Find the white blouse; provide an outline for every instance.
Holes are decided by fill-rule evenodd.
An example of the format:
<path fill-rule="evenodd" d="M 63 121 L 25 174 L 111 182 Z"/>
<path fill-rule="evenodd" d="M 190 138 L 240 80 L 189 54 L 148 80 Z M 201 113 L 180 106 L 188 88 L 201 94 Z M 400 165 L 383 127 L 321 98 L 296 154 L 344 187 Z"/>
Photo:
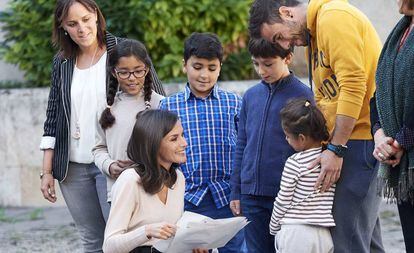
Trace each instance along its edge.
<path fill-rule="evenodd" d="M 96 117 L 98 108 L 104 108 L 106 104 L 106 66 L 107 52 L 105 52 L 96 64 L 86 69 L 80 69 L 75 65 L 71 86 L 71 106 L 70 129 L 70 140 L 69 159 L 71 162 L 84 163 L 92 163 L 93 161 L 92 149 L 95 145 L 96 123 L 97 118 Z"/>

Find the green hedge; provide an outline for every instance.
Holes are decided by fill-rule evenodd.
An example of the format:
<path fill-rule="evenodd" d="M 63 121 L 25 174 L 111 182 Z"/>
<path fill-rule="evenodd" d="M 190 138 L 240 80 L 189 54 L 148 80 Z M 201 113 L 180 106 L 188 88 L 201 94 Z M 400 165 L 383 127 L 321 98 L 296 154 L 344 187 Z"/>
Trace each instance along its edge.
<path fill-rule="evenodd" d="M 219 35 L 225 47 L 226 57 L 221 75 L 221 80 L 242 79 L 249 79 L 255 76 L 246 50 L 248 10 L 252 0 L 116 0 L 97 0 L 107 20 L 108 30 L 115 35 L 138 39 L 144 42 L 153 58 L 154 64 L 162 80 L 166 81 L 183 79 L 182 65 L 183 40 L 193 32 L 213 32 Z M 11 0 L 7 9 L 0 13 L 0 18 L 5 34 L 5 39 L 0 46 L 0 56 L 6 61 L 18 65 L 26 74 L 26 80 L 36 86 L 49 86 L 51 60 L 55 52 L 51 44 L 51 36 L 53 12 L 55 1 L 45 0 Z"/>

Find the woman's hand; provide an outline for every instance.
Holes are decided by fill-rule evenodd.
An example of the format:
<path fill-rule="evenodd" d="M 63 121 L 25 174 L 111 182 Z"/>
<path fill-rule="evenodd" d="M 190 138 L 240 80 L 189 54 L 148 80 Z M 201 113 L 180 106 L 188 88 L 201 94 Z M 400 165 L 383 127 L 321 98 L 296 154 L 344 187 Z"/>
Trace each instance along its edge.
<path fill-rule="evenodd" d="M 56 196 L 54 182 L 55 179 L 54 179 L 52 174 L 50 173 L 43 175 L 41 181 L 41 191 L 45 199 L 46 199 L 52 203 L 55 203 L 57 199 Z"/>
<path fill-rule="evenodd" d="M 389 160 L 390 163 L 388 164 L 391 165 L 393 167 L 397 166 L 399 164 L 402 157 L 404 153 L 404 150 L 400 144 L 395 140 L 394 141 L 392 145 L 395 150 L 397 150 L 397 151 Z"/>
<path fill-rule="evenodd" d="M 43 165 L 42 172 L 43 170 L 43 175 L 41 178 L 41 185 L 40 189 L 43 195 L 43 197 L 52 203 L 56 202 L 57 198 L 56 197 L 54 182 L 55 183 L 52 173 L 52 161 L 54 153 L 55 152 L 51 149 L 44 150 Z"/>
<path fill-rule="evenodd" d="M 192 253 L 208 253 L 208 249 L 196 248 L 198 249 L 194 249 L 193 248 Z"/>
<path fill-rule="evenodd" d="M 158 239 L 162 239 L 165 240 L 175 235 L 177 229 L 176 225 L 164 222 L 160 222 L 162 223 L 156 223 L 150 224 L 145 226 L 145 230 L 146 236 L 150 239 L 153 237 Z"/>
<path fill-rule="evenodd" d="M 397 153 L 398 149 L 393 146 L 394 140 L 393 138 L 389 137 L 386 136 L 382 128 L 381 128 L 374 133 L 375 148 L 373 154 L 374 157 L 380 162 L 385 163 L 391 165 L 391 160 L 388 159 L 393 156 Z"/>

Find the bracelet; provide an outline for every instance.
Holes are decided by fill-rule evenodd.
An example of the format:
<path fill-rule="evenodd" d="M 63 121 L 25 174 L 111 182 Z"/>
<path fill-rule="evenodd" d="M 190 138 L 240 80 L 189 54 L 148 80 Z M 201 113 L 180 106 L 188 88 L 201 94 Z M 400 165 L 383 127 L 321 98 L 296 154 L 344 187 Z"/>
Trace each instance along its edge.
<path fill-rule="evenodd" d="M 53 175 L 52 174 L 52 172 L 50 171 L 41 171 L 39 174 L 40 179 L 42 179 L 44 175 L 49 174 Z"/>

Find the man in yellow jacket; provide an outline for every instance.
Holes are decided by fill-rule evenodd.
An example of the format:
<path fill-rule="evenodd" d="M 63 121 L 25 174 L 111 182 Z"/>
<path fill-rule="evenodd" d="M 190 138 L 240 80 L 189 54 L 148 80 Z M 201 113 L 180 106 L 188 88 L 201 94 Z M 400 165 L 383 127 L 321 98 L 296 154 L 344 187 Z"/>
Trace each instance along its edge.
<path fill-rule="evenodd" d="M 384 252 L 382 245 L 378 214 L 379 205 L 381 200 L 377 194 L 376 163 L 372 154 L 374 146 L 370 129 L 369 102 L 375 90 L 375 73 L 381 48 L 381 42 L 373 26 L 364 14 L 345 0 L 310 0 L 308 4 L 293 0 L 256 0 L 250 10 L 249 30 L 252 38 L 262 37 L 287 49 L 296 46 L 307 46 L 310 80 L 313 84 L 316 102 L 325 115 L 331 134 L 331 139 L 326 149 L 316 163 L 309 165 L 310 168 L 320 162 L 322 171 L 314 188 L 324 191 L 337 182 L 333 211 L 336 227 L 331 229 L 335 252 Z"/>

